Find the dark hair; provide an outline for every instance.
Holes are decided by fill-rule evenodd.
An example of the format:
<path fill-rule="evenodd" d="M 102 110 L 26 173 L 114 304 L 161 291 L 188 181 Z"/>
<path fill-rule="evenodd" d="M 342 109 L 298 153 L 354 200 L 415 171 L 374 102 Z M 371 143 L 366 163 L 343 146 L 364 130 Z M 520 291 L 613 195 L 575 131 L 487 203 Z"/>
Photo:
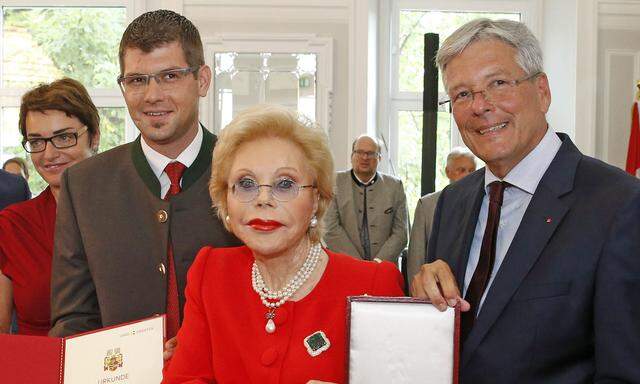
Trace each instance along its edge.
<path fill-rule="evenodd" d="M 192 22 L 185 17 L 175 12 L 168 10 L 155 10 L 141 15 L 132 21 L 123 33 L 119 48 L 120 75 L 124 75 L 124 55 L 127 48 L 137 48 L 147 53 L 163 45 L 174 42 L 179 42 L 189 67 L 198 68 L 205 64 L 203 45 L 198 31 Z M 193 73 L 197 78 L 197 72 Z"/>
<path fill-rule="evenodd" d="M 20 157 L 15 157 L 9 159 L 3 163 L 2 169 L 6 171 L 6 166 L 11 163 L 13 163 L 18 164 L 18 165 L 21 169 L 23 173 L 25 178 L 28 179 L 29 175 L 29 171 L 28 166 L 26 160 Z"/>
<path fill-rule="evenodd" d="M 91 137 L 93 137 L 99 130 L 99 114 L 88 93 L 84 86 L 79 82 L 70 78 L 63 78 L 48 84 L 41 84 L 24 94 L 21 103 L 19 117 L 19 130 L 25 140 L 27 135 L 26 128 L 26 118 L 29 111 L 34 111 L 43 112 L 47 110 L 58 110 L 77 118 L 86 126 Z"/>

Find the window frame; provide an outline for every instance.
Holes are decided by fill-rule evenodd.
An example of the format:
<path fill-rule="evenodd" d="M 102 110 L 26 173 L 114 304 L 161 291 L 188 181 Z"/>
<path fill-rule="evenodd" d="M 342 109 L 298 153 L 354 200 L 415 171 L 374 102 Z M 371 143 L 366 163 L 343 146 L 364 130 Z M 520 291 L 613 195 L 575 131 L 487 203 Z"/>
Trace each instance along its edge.
<path fill-rule="evenodd" d="M 139 0 L 102 0 L 98 1 L 90 0 L 66 0 L 61 6 L 60 1 L 48 0 L 39 0 L 35 1 L 23 0 L 4 0 L 0 8 L 21 7 L 29 8 L 34 7 L 68 8 L 72 7 L 87 8 L 118 7 L 125 8 L 126 18 L 127 25 L 135 16 L 140 7 Z M 126 108 L 126 102 L 114 78 L 113 88 L 86 88 L 93 102 L 98 109 L 105 108 Z M 0 112 L 6 108 L 19 108 L 23 94 L 27 92 L 30 88 L 12 88 L 3 86 L 3 75 L 4 53 L 2 45 L 0 43 Z M 124 140 L 127 142 L 134 140 L 138 134 L 138 130 L 133 123 L 128 113 L 125 113 L 125 125 Z M 3 24 L 4 19 L 0 14 L 0 38 L 2 38 Z"/>
<path fill-rule="evenodd" d="M 334 42 L 332 38 L 319 36 L 315 34 L 285 33 L 268 33 L 264 34 L 246 33 L 218 33 L 203 37 L 205 63 L 215 72 L 215 67 L 215 54 L 228 52 L 249 53 L 258 53 L 265 52 L 286 54 L 291 53 L 311 53 L 316 55 L 316 111 L 315 122 L 329 134 L 332 130 L 332 118 L 333 84 L 334 80 L 333 69 Z M 215 103 L 215 87 L 212 86 L 207 95 L 200 100 L 200 118 L 204 125 L 215 133 L 219 133 L 215 127 L 216 112 Z"/>
<path fill-rule="evenodd" d="M 543 0 L 393 0 L 387 12 L 382 12 L 380 24 L 389 26 L 389 34 L 381 40 L 381 53 L 382 57 L 380 71 L 387 73 L 380 76 L 380 80 L 387 80 L 382 83 L 383 88 L 380 93 L 382 107 L 378 115 L 378 125 L 381 135 L 389 138 L 390 161 L 394 169 L 398 169 L 398 154 L 399 150 L 398 123 L 398 111 L 422 111 L 422 92 L 399 91 L 399 54 L 397 44 L 399 37 L 399 23 L 401 10 L 411 9 L 426 11 L 477 12 L 502 13 L 520 13 L 522 21 L 529 27 L 537 37 L 542 29 Z M 451 147 L 465 145 L 452 118 L 451 137 Z"/>

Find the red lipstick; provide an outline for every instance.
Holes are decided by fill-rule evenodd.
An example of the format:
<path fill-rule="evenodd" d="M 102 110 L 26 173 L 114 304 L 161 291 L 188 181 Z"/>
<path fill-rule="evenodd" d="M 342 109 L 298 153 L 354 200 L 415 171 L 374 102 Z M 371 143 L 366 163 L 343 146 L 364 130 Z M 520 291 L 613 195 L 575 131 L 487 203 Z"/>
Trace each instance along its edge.
<path fill-rule="evenodd" d="M 260 231 L 272 231 L 282 226 L 283 226 L 283 224 L 277 221 L 272 220 L 252 219 L 252 220 L 248 222 L 248 225 L 252 227 L 254 229 Z"/>

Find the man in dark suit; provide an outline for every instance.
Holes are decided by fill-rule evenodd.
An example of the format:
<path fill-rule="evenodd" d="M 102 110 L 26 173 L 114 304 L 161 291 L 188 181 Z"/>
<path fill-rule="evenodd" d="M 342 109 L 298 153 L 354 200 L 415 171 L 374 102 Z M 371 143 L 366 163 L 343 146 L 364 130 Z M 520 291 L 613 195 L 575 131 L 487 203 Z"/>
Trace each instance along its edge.
<path fill-rule="evenodd" d="M 464 142 L 487 166 L 443 190 L 437 206 L 428 252 L 428 262 L 412 282 L 412 293 L 416 296 L 429 298 L 439 309 L 459 304 L 462 310 L 460 375 L 462 383 L 640 383 L 640 377 L 640 250 L 640 182 L 617 169 L 580 153 L 567 135 L 553 133 L 545 118 L 551 99 L 548 81 L 542 67 L 542 56 L 538 41 L 522 23 L 479 19 L 466 24 L 445 40 L 437 56 L 447 93 L 451 96 L 452 110 Z"/>
<path fill-rule="evenodd" d="M 31 193 L 25 179 L 21 177 L 2 170 L 0 170 L 0 210 L 11 204 L 27 200 L 31 198 Z"/>
<path fill-rule="evenodd" d="M 207 93 L 211 78 L 211 70 L 205 63 L 202 43 L 198 31 L 189 20 L 171 11 L 160 10 L 142 14 L 128 26 L 121 41 L 119 54 L 121 75 L 118 79 L 131 117 L 141 134 L 134 142 L 117 147 L 68 169 L 63 176 L 58 205 L 52 275 L 52 336 L 63 336 L 163 313 L 167 313 L 167 337 L 174 337 L 181 319 L 187 271 L 200 248 L 206 245 L 222 247 L 237 244 L 237 240 L 225 230 L 212 211 L 208 188 L 212 152 L 216 138 L 198 123 L 198 101 Z"/>

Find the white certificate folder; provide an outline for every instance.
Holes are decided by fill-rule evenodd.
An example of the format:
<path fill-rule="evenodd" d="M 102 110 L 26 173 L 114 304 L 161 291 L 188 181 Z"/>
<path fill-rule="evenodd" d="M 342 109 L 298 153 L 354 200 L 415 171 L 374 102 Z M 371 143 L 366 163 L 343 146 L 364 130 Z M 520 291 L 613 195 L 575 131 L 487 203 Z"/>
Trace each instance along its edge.
<path fill-rule="evenodd" d="M 88 384 L 92 383 L 145 384 L 158 384 L 162 379 L 163 359 L 164 315 L 162 315 L 64 338 L 58 338 L 39 336 L 0 335 L 0 381 L 15 384 Z"/>
<path fill-rule="evenodd" d="M 459 336 L 460 313 L 458 308 L 448 308 L 445 312 L 440 312 L 426 300 L 403 297 L 386 297 L 356 296 L 348 298 L 347 319 L 348 341 L 348 375 L 350 384 L 403 384 L 418 383 L 441 384 L 458 384 Z"/>

